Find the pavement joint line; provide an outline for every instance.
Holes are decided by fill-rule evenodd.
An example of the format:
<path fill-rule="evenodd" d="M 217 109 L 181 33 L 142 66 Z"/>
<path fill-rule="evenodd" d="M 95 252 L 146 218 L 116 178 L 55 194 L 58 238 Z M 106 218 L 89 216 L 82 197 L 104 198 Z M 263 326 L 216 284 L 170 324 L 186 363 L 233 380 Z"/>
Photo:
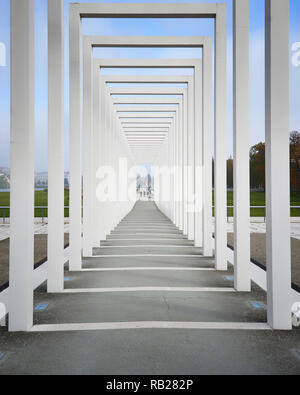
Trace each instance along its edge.
<path fill-rule="evenodd" d="M 103 249 L 116 248 L 149 248 L 147 247 L 156 248 L 202 248 L 200 247 L 196 247 L 189 245 L 125 245 L 123 246 L 106 246 L 94 247 L 97 248 Z"/>
<path fill-rule="evenodd" d="M 152 234 L 144 233 L 135 232 L 137 233 L 113 233 L 107 236 L 169 236 L 176 235 L 181 237 L 176 238 L 182 240 L 187 240 L 187 237 L 180 234 L 172 233 L 174 234 L 161 233 L 157 234 L 159 233 Z"/>
<path fill-rule="evenodd" d="M 106 255 L 102 254 L 104 255 L 93 255 L 87 258 L 114 258 L 133 257 L 169 257 L 192 258 L 206 258 L 205 256 L 201 255 L 192 255 L 176 254 L 178 255 L 172 254 L 131 254 L 117 255 L 112 254 Z"/>
<path fill-rule="evenodd" d="M 116 226 L 116 227 L 121 226 L 139 226 L 143 227 L 147 226 L 164 227 L 173 227 L 178 229 L 178 226 L 174 224 L 166 222 L 164 223 L 159 223 L 155 222 L 151 223 L 133 222 L 129 223 L 121 223 L 117 225 Z"/>
<path fill-rule="evenodd" d="M 130 239 L 114 239 L 102 240 L 102 242 L 120 241 L 166 241 L 183 240 L 187 240 L 185 239 L 180 239 L 176 238 L 164 239 L 159 238 L 155 239 L 132 239 L 128 238 Z M 191 241 L 192 243 L 192 240 L 188 240 Z M 193 247 L 193 245 L 190 246 Z"/>
<path fill-rule="evenodd" d="M 105 293 L 126 292 L 148 292 L 146 291 L 153 292 L 191 292 L 202 293 L 206 292 L 229 293 L 234 293 L 238 292 L 233 288 L 225 287 L 160 287 L 151 286 L 147 287 L 116 287 L 108 288 L 110 287 L 104 288 L 71 288 L 65 289 L 61 292 L 65 294 L 72 293 L 70 294 L 77 293 Z"/>
<path fill-rule="evenodd" d="M 50 332 L 85 331 L 108 330 L 144 329 L 184 329 L 215 330 L 255 330 L 268 331 L 272 330 L 267 323 L 260 323 L 230 322 L 195 322 L 151 321 L 137 321 L 135 322 L 114 322 L 92 323 L 56 324 L 36 325 L 31 328 L 30 332 Z"/>
<path fill-rule="evenodd" d="M 147 241 L 154 240 L 152 241 L 163 240 L 165 241 L 170 240 L 168 241 L 181 240 L 190 241 L 192 240 L 188 240 L 187 237 L 176 237 L 168 239 L 168 238 L 149 239 L 147 238 L 142 239 L 138 239 L 126 238 L 128 239 L 113 237 L 116 235 L 108 235 L 108 238 L 105 240 L 102 241 L 110 241 L 121 240 L 125 241 L 136 240 L 143 241 L 143 240 Z M 139 236 L 137 235 L 130 235 L 133 236 Z"/>
<path fill-rule="evenodd" d="M 92 272 L 101 271 L 151 271 L 200 271 L 211 271 L 215 272 L 217 270 L 214 268 L 200 268 L 186 267 L 188 268 L 180 267 L 130 267 L 116 267 L 112 268 L 84 268 L 79 271 L 80 272 L 94 271 Z"/>
<path fill-rule="evenodd" d="M 172 229 L 178 231 L 179 229 L 173 226 L 128 226 L 120 225 L 115 228 L 116 229 L 125 229 L 123 230 L 130 229 L 164 229 Z"/>
<path fill-rule="evenodd" d="M 162 232 L 166 232 L 170 231 L 173 232 L 177 232 L 182 235 L 182 231 L 172 227 L 125 227 L 118 227 L 113 230 L 114 231 L 120 231 L 124 232 L 137 231 L 151 231 L 155 232 L 159 231 Z"/>

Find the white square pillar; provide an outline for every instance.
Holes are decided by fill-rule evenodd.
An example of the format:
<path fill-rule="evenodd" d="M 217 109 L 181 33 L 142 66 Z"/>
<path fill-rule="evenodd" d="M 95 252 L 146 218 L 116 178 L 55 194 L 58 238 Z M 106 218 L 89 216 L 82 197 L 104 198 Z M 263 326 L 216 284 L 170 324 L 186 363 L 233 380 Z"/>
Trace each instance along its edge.
<path fill-rule="evenodd" d="M 11 0 L 11 127 L 11 157 L 10 167 L 11 171 L 10 200 L 11 215 L 10 220 L 10 239 L 9 292 L 10 296 L 9 305 L 9 331 L 27 331 L 33 326 L 33 276 L 34 254 L 34 0 Z"/>
<path fill-rule="evenodd" d="M 250 269 L 250 196 L 249 151 L 249 86 L 249 0 L 234 0 L 233 5 L 234 38 L 233 43 L 233 89 L 234 111 L 233 115 L 234 135 L 234 272 L 235 290 L 248 292 L 251 290 Z"/>
<path fill-rule="evenodd" d="M 266 194 L 267 216 L 267 243 L 266 247 L 267 255 L 267 301 L 268 323 L 272 328 L 282 330 L 291 329 L 291 259 L 290 236 L 290 188 L 289 157 L 289 27 L 289 0 L 266 0 Z"/>
<path fill-rule="evenodd" d="M 195 227 L 195 206 L 194 202 L 195 186 L 194 168 L 195 146 L 195 126 L 194 109 L 195 105 L 194 101 L 195 95 L 195 91 L 196 87 L 194 81 L 191 87 L 189 84 L 188 91 L 188 119 L 187 154 L 187 169 L 186 173 L 187 179 L 187 205 L 188 227 L 188 238 L 190 241 L 194 241 Z"/>
<path fill-rule="evenodd" d="M 94 165 L 92 173 L 92 188 L 91 190 L 93 202 L 94 211 L 93 222 L 94 233 L 93 238 L 95 246 L 99 246 L 100 241 L 105 239 L 104 227 L 103 222 L 103 217 L 101 211 L 102 203 L 98 201 L 96 192 L 97 188 L 97 181 L 96 176 L 102 160 L 102 151 L 101 146 L 103 145 L 102 134 L 103 127 L 101 127 L 100 118 L 100 103 L 104 100 L 100 98 L 100 89 L 101 89 L 99 81 L 100 77 L 100 71 L 98 66 L 93 66 L 93 94 L 92 107 L 93 109 L 92 114 L 93 118 L 92 123 L 93 145 L 93 163 Z"/>
<path fill-rule="evenodd" d="M 81 203 L 82 192 L 81 145 L 82 123 L 82 110 L 81 99 L 82 77 L 82 59 L 81 30 L 81 21 L 78 17 L 77 4 L 71 4 L 69 12 L 70 29 L 69 36 L 70 44 L 69 53 L 70 69 L 69 73 L 70 83 L 70 172 L 70 254 L 69 267 L 71 271 L 81 270 L 81 245 L 82 201 Z"/>
<path fill-rule="evenodd" d="M 203 108 L 202 95 L 203 84 L 202 79 L 202 75 L 196 67 L 195 70 L 195 105 L 194 109 L 195 121 L 194 152 L 194 177 L 195 199 L 195 209 L 194 224 L 195 228 L 194 235 L 194 243 L 195 247 L 203 247 L 203 227 L 203 180 L 203 159 L 202 155 L 203 131 L 203 118 L 204 114 L 202 112 Z"/>
<path fill-rule="evenodd" d="M 48 0 L 48 280 L 47 284 L 48 292 L 62 292 L 64 285 L 64 0 Z"/>
<path fill-rule="evenodd" d="M 188 200 L 188 181 L 187 176 L 188 154 L 188 138 L 189 122 L 189 118 L 188 118 L 190 114 L 188 110 L 188 106 L 190 95 L 191 87 L 188 83 L 187 95 L 184 95 L 183 113 L 184 115 L 184 123 L 182 131 L 183 132 L 182 143 L 182 187 L 183 191 L 182 195 L 183 197 L 182 201 L 183 205 L 183 233 L 188 236 L 188 208 L 187 204 Z"/>
<path fill-rule="evenodd" d="M 226 170 L 227 124 L 227 90 L 226 86 L 227 74 L 226 70 L 227 58 L 227 44 L 226 46 L 227 38 L 227 13 L 226 4 L 218 4 L 218 17 L 215 23 L 215 39 L 216 43 L 215 54 L 215 167 L 214 171 L 215 175 L 214 195 L 215 205 L 215 248 L 216 270 L 227 270 L 227 193 Z"/>
<path fill-rule="evenodd" d="M 83 66 L 83 256 L 87 257 L 92 256 L 93 240 L 93 195 L 92 197 L 93 190 L 92 183 L 93 173 L 93 150 L 92 146 L 93 136 L 93 129 L 92 125 L 93 121 L 93 116 L 92 112 L 93 100 L 92 65 L 92 48 L 88 45 L 84 45 L 83 52 L 84 52 L 83 57 L 84 61 Z"/>
<path fill-rule="evenodd" d="M 203 229 L 202 231 L 203 243 L 203 255 L 210 258 L 213 254 L 212 219 L 212 147 L 212 135 L 213 131 L 212 124 L 213 119 L 212 102 L 212 43 L 210 37 L 205 37 L 205 44 L 203 48 L 203 77 L 202 75 L 203 87 L 202 93 L 203 97 L 202 103 L 203 109 L 202 113 L 203 115 L 203 137 L 202 141 L 203 179 L 202 189 L 203 199 L 203 221 L 202 225 Z M 195 73 L 200 73 L 197 66 Z"/>

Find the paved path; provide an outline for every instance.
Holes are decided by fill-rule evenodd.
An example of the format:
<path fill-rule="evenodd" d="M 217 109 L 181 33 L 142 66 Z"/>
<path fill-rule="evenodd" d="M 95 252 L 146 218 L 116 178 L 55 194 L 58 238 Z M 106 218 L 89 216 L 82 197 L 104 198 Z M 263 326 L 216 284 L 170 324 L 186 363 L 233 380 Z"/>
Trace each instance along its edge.
<path fill-rule="evenodd" d="M 260 221 L 255 222 L 257 219 L 252 218 L 252 221 L 250 225 L 250 233 L 259 233 L 263 234 L 266 233 L 266 224 L 262 222 L 262 218 L 260 218 Z M 36 223 L 34 226 L 34 230 L 35 234 L 48 234 L 48 226 L 46 222 L 44 223 Z M 291 237 L 295 238 L 300 240 L 300 222 L 291 222 Z M 10 228 L 9 224 L 4 224 L 0 223 L 0 241 L 5 239 L 9 237 L 10 232 Z M 227 232 L 232 234 L 234 226 L 231 218 L 231 222 L 227 223 Z M 69 220 L 67 217 L 65 220 L 64 232 L 69 234 Z M 143 203 L 142 201 L 138 204 Z"/>
<path fill-rule="evenodd" d="M 133 210 L 106 239 L 95 248 L 92 257 L 83 258 L 83 271 L 71 272 L 65 267 L 65 292 L 57 294 L 47 294 L 45 283 L 34 293 L 34 306 L 44 305 L 46 310 L 35 311 L 33 332 L 25 334 L 7 334 L 4 330 L 0 335 L 0 351 L 4 351 L 7 355 L 0 364 L 0 372 L 10 373 L 113 374 L 181 374 L 284 373 L 297 374 L 300 370 L 300 343 L 298 331 L 272 333 L 266 326 L 266 294 L 253 284 L 251 293 L 236 293 L 233 288 L 232 270 L 225 272 L 215 272 L 213 259 L 202 257 L 200 248 L 194 248 L 191 243 L 156 207 L 152 202 L 138 202 Z"/>

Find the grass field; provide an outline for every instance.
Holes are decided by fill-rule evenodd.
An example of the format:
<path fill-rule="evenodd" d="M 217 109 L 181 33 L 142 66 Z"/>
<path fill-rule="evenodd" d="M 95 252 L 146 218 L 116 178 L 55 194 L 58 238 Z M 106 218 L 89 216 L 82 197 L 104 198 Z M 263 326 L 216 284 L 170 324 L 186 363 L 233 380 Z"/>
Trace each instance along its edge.
<path fill-rule="evenodd" d="M 43 207 L 47 206 L 48 202 L 48 192 L 47 190 L 44 190 L 40 191 L 35 191 L 35 206 Z M 8 192 L 0 192 L 0 207 L 3 206 L 9 206 L 10 193 Z M 35 217 L 41 217 L 43 216 L 47 217 L 47 209 L 41 209 L 37 208 L 36 210 L 35 208 Z M 65 189 L 65 199 L 64 204 L 65 206 L 69 206 L 69 190 Z M 68 217 L 69 215 L 68 209 L 65 209 L 65 217 Z M 9 218 L 9 210 L 5 210 L 5 216 Z M 3 211 L 4 210 L 0 209 L 0 216 L 2 219 L 3 215 Z"/>
<path fill-rule="evenodd" d="M 265 193 L 263 192 L 250 192 L 250 206 L 265 206 Z M 292 193 L 291 196 L 291 206 L 300 206 L 300 193 Z M 265 216 L 264 209 L 258 208 L 252 208 L 251 211 L 251 216 L 254 217 L 263 217 Z M 229 206 L 233 206 L 234 202 L 233 195 L 233 191 L 227 191 L 227 205 Z M 294 217 L 299 217 L 300 215 L 300 209 L 291 209 L 291 216 Z M 233 215 L 233 210 L 232 208 L 228 208 L 228 217 L 232 217 Z"/>
<path fill-rule="evenodd" d="M 250 197 L 250 206 L 265 206 L 265 192 L 251 192 Z M 42 191 L 35 191 L 35 206 L 47 206 L 47 189 Z M 0 192 L 0 206 L 9 206 L 9 192 Z M 291 206 L 300 206 L 300 193 L 292 193 L 291 196 Z M 256 208 L 251 209 L 251 217 L 264 217 L 264 209 Z M 233 192 L 228 190 L 227 195 L 227 202 L 228 206 L 233 206 Z M 46 208 L 42 213 L 42 209 L 35 209 L 35 217 L 41 217 L 42 215 L 47 216 L 47 212 Z M 300 209 L 291 209 L 291 216 L 295 217 L 298 216 L 300 217 Z M 65 206 L 69 206 L 69 190 L 65 189 Z M 228 207 L 228 216 L 231 217 L 233 216 L 233 209 Z M 5 210 L 5 216 L 8 217 L 9 215 L 9 210 Z M 3 211 L 4 210 L 0 209 L 0 217 L 3 218 Z M 65 209 L 65 216 L 68 217 L 68 209 Z"/>

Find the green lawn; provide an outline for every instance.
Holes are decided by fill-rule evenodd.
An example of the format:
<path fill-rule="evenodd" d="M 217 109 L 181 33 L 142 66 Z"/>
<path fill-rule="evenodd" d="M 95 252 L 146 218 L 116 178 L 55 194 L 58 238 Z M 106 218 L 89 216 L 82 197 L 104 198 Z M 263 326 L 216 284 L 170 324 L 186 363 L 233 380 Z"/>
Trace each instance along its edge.
<path fill-rule="evenodd" d="M 250 206 L 265 206 L 265 193 L 263 192 L 250 192 Z M 300 193 L 292 193 L 291 196 L 291 206 L 300 206 Z M 252 208 L 251 211 L 251 216 L 254 217 L 263 217 L 265 216 L 264 211 L 264 209 L 258 208 Z M 234 202 L 233 195 L 233 191 L 227 191 L 227 205 L 229 206 L 233 206 Z M 300 215 L 300 209 L 292 209 L 291 212 L 291 216 L 295 217 L 299 217 Z M 233 210 L 232 208 L 228 208 L 228 216 L 231 217 L 233 216 Z"/>
<path fill-rule="evenodd" d="M 38 207 L 47 206 L 48 202 L 48 192 L 47 190 L 44 190 L 40 191 L 35 191 L 35 206 L 40 206 Z M 8 192 L 0 192 L 0 206 L 9 206 L 10 193 Z M 42 217 L 42 215 L 47 216 L 47 209 L 35 209 L 35 217 Z M 65 203 L 64 201 L 65 206 L 69 206 L 69 190 L 65 189 Z M 5 210 L 5 217 L 9 217 L 9 209 Z M 67 218 L 69 214 L 68 209 L 65 209 L 65 215 Z M 3 215 L 3 211 L 4 210 L 0 209 L 0 216 L 2 219 Z"/>
<path fill-rule="evenodd" d="M 250 200 L 251 206 L 265 206 L 265 192 L 251 192 L 250 196 Z M 47 189 L 42 191 L 35 191 L 35 206 L 47 206 Z M 0 206 L 9 206 L 9 192 L 0 192 Z M 300 193 L 292 193 L 291 196 L 291 206 L 300 206 Z M 251 216 L 256 217 L 264 217 L 264 209 L 255 208 L 251 210 Z M 233 192 L 228 190 L 227 195 L 227 202 L 228 206 L 233 206 Z M 42 213 L 42 209 L 35 209 L 35 217 L 41 217 L 42 215 L 47 216 L 47 212 L 46 208 Z M 300 209 L 291 209 L 291 215 L 295 217 L 298 216 L 300 217 Z M 65 206 L 69 206 L 69 190 L 65 190 Z M 229 207 L 228 212 L 228 216 L 233 216 L 233 209 Z M 4 217 L 3 216 L 3 211 L 4 210 L 0 209 L 0 218 Z M 9 212 L 8 208 L 5 212 L 5 216 L 8 217 L 9 216 Z M 68 217 L 68 209 L 65 209 L 65 216 Z"/>

